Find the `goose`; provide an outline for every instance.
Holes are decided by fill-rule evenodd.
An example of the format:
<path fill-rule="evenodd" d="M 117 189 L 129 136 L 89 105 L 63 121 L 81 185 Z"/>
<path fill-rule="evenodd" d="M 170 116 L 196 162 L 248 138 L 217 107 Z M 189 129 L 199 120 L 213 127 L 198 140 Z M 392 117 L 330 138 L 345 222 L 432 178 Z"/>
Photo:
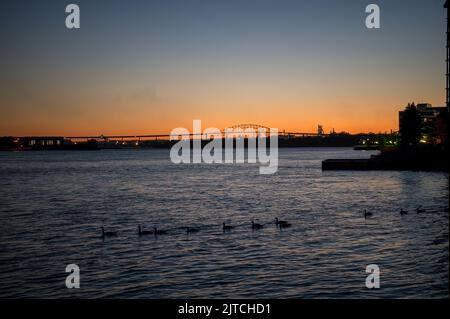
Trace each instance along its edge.
<path fill-rule="evenodd" d="M 233 229 L 234 227 L 235 226 L 227 225 L 226 225 L 224 221 L 223 225 L 223 229 L 224 231 Z"/>
<path fill-rule="evenodd" d="M 261 229 L 265 226 L 261 225 L 263 224 L 255 223 L 254 220 L 251 221 L 252 228 L 253 230 L 257 229 Z"/>
<path fill-rule="evenodd" d="M 187 234 L 191 233 L 195 233 L 200 231 L 200 229 L 198 228 L 193 228 L 188 226 L 187 228 L 186 226 L 186 232 Z"/>
<path fill-rule="evenodd" d="M 167 233 L 168 232 L 164 230 L 160 230 L 156 228 L 158 227 L 154 227 L 154 229 L 153 233 L 155 236 L 158 235 L 162 235 Z"/>
<path fill-rule="evenodd" d="M 280 227 L 288 227 L 292 225 L 289 222 L 277 219 L 279 218 L 277 216 L 275 219 L 275 224 L 279 226 Z"/>
<path fill-rule="evenodd" d="M 373 216 L 373 213 L 369 212 L 368 213 L 366 209 L 364 209 L 364 218 L 370 217 Z"/>
<path fill-rule="evenodd" d="M 405 215 L 408 214 L 408 211 L 403 210 L 403 208 L 401 208 L 400 213 L 401 215 Z"/>
<path fill-rule="evenodd" d="M 291 224 L 287 222 L 285 223 L 283 223 L 279 224 L 279 228 L 281 229 L 282 228 L 286 228 L 291 227 Z"/>
<path fill-rule="evenodd" d="M 112 231 L 105 232 L 103 225 L 101 228 L 102 234 L 102 238 L 109 237 L 117 236 L 117 233 L 115 232 L 110 232 Z"/>
<path fill-rule="evenodd" d="M 154 233 L 152 231 L 144 230 L 143 232 L 140 225 L 138 225 L 138 234 L 139 236 L 144 235 L 149 235 Z"/>
<path fill-rule="evenodd" d="M 418 206 L 420 207 L 417 207 L 416 211 L 418 214 L 423 213 L 425 213 L 426 210 L 421 207 L 423 206 Z"/>

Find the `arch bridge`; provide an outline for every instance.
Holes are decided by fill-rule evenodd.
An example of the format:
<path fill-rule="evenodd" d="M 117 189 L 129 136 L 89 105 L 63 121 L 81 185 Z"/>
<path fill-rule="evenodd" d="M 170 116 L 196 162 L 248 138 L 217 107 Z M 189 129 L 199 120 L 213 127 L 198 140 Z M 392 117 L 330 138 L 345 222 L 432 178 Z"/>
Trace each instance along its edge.
<path fill-rule="evenodd" d="M 164 140 L 170 138 L 170 134 L 148 134 L 144 135 L 111 135 L 89 136 L 67 136 L 66 139 L 77 141 L 95 139 L 93 140 L 105 141 L 109 141 L 113 140 L 118 141 L 130 140 L 140 142 L 144 140 L 157 140 L 161 139 Z M 263 125 L 248 123 L 238 124 L 230 126 L 220 131 L 223 136 L 225 136 L 227 130 L 233 131 L 231 133 L 242 137 L 245 136 L 249 137 L 258 135 L 262 133 L 269 137 L 275 130 Z M 280 138 L 312 137 L 322 136 L 326 136 L 330 134 L 324 134 L 322 129 L 317 132 L 289 132 L 279 130 L 277 133 Z M 190 133 L 183 135 L 192 138 L 199 137 L 202 133 L 198 134 Z"/>

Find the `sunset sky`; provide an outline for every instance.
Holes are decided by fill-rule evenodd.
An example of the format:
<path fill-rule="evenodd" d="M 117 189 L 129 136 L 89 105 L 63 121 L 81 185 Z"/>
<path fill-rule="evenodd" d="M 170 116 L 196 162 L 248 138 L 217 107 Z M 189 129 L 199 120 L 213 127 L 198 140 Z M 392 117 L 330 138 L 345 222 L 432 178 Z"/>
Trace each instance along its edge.
<path fill-rule="evenodd" d="M 432 103 L 435 107 L 444 105 L 445 41 L 445 14 L 442 0 L 217 0 L 37 1 L 5 0 L 0 2 L 0 135 L 93 135 L 169 133 L 175 127 L 192 128 L 192 120 L 201 119 L 204 127 L 224 128 L 239 123 L 254 123 L 289 131 L 315 132 L 320 123 L 328 133 L 333 127 L 336 131 L 360 132 L 397 130 L 398 111 L 411 101 Z M 65 5 L 76 2 L 81 7 L 81 30 L 68 30 L 65 26 Z M 370 30 L 365 27 L 365 6 L 374 2 L 381 7 L 381 30 Z"/>

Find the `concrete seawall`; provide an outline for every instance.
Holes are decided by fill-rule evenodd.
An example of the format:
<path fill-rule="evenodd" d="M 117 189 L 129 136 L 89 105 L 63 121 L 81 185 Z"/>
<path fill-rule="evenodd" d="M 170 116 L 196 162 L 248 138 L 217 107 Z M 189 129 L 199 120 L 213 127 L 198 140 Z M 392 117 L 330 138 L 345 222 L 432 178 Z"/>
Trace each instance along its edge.
<path fill-rule="evenodd" d="M 322 162 L 322 170 L 391 170 L 424 171 L 440 171 L 447 172 L 449 171 L 448 158 L 448 152 L 444 149 L 429 147 L 421 150 L 403 151 L 388 152 L 366 159 L 327 159 Z"/>

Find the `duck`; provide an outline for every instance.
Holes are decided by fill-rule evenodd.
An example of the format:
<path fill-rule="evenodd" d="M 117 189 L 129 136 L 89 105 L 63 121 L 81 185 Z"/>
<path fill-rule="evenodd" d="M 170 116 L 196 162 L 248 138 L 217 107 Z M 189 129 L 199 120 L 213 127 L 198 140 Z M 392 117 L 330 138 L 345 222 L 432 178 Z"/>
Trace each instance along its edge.
<path fill-rule="evenodd" d="M 421 207 L 423 206 L 418 206 L 420 207 L 417 207 L 416 211 L 418 214 L 423 213 L 425 213 L 426 210 Z"/>
<path fill-rule="evenodd" d="M 405 215 L 408 214 L 408 211 L 403 210 L 403 208 L 401 208 L 400 213 L 401 215 Z"/>
<path fill-rule="evenodd" d="M 154 229 L 153 233 L 155 236 L 160 235 L 166 234 L 168 232 L 165 230 L 161 230 L 157 229 L 157 227 L 152 228 Z"/>
<path fill-rule="evenodd" d="M 117 236 L 117 233 L 115 232 L 110 231 L 106 232 L 105 231 L 103 225 L 101 228 L 102 234 L 102 238 L 108 237 L 112 237 Z"/>
<path fill-rule="evenodd" d="M 222 227 L 224 231 L 233 229 L 234 227 L 235 226 L 227 225 L 226 224 L 224 221 L 223 226 L 224 227 Z"/>
<path fill-rule="evenodd" d="M 261 229 L 265 226 L 264 225 L 257 223 L 254 222 L 254 220 L 251 221 L 252 229 L 254 230 Z"/>
<path fill-rule="evenodd" d="M 200 231 L 200 229 L 198 228 L 193 228 L 188 226 L 187 228 L 186 226 L 186 232 L 187 234 L 191 233 L 195 233 Z"/>
<path fill-rule="evenodd" d="M 144 235 L 149 235 L 154 233 L 152 231 L 144 230 L 143 232 L 140 225 L 138 225 L 138 234 L 139 236 Z"/>
<path fill-rule="evenodd" d="M 277 216 L 275 219 L 275 224 L 280 227 L 289 227 L 292 225 L 289 222 L 277 219 L 279 218 Z"/>
<path fill-rule="evenodd" d="M 366 209 L 364 209 L 364 218 L 370 217 L 373 216 L 373 213 L 369 212 L 368 213 Z"/>

